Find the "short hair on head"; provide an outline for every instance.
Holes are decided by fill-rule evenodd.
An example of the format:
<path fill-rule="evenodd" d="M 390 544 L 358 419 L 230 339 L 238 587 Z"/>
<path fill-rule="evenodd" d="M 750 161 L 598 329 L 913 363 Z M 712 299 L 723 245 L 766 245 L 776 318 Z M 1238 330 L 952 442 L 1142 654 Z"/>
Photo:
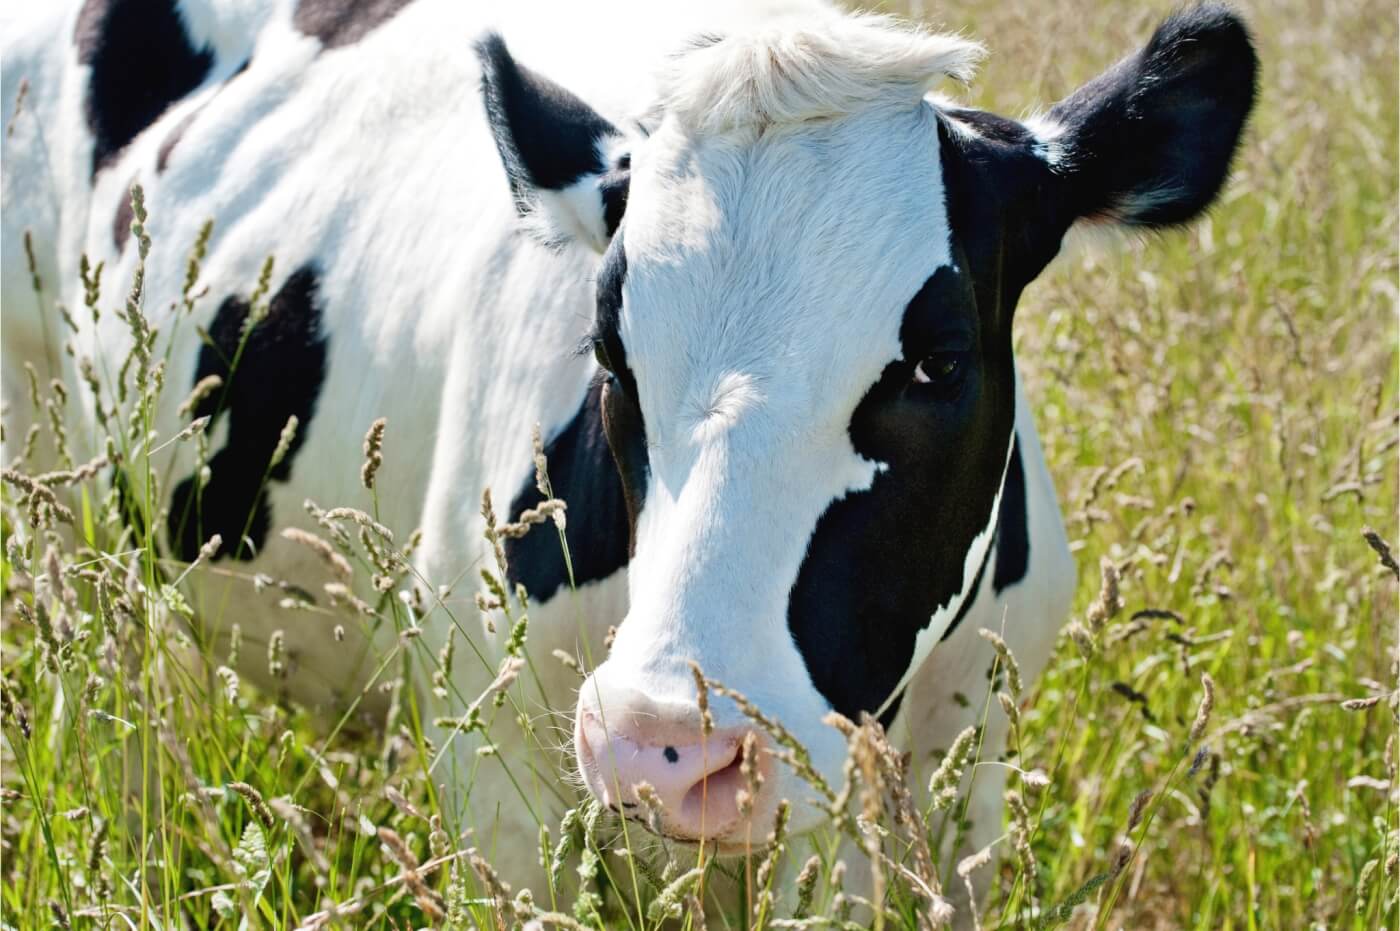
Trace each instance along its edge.
<path fill-rule="evenodd" d="M 659 109 L 679 120 L 690 131 L 703 134 L 720 134 L 841 117 L 884 102 L 915 102 L 946 77 L 967 83 L 984 53 L 981 45 L 954 35 L 937 34 L 881 14 L 832 15 L 815 22 L 799 21 L 740 35 L 702 38 L 673 57 L 661 76 Z"/>

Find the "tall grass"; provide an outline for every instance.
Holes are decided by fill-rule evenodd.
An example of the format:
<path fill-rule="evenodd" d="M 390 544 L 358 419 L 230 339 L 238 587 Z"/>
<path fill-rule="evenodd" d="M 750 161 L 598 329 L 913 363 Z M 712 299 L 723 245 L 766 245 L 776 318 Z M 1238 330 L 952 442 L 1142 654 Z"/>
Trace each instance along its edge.
<path fill-rule="evenodd" d="M 150 330 L 138 281 L 125 294 L 88 288 L 89 312 L 123 313 L 142 349 L 85 373 L 107 401 L 97 443 L 67 437 L 70 388 L 33 381 L 34 452 L 6 465 L 3 490 L 3 754 L 0 758 L 0 918 L 10 927 L 581 927 L 928 927 L 946 918 L 946 899 L 985 879 L 977 920 L 983 928 L 1396 928 L 1400 834 L 1397 669 L 1397 459 L 1397 23 L 1394 7 L 1369 0 L 1284 0 L 1247 9 L 1264 65 L 1260 105 L 1223 203 L 1192 230 L 1113 250 L 1071 251 L 1021 300 L 1017 343 L 1084 579 L 1073 621 L 1041 680 L 1019 684 L 1004 653 L 987 694 L 973 698 L 968 723 L 999 713 L 1013 718 L 1008 748 L 981 746 L 974 730 L 952 747 L 929 792 L 908 785 L 899 756 L 870 722 L 840 722 L 852 749 L 847 785 L 831 786 L 832 826 L 809 837 L 788 836 L 781 822 L 747 860 L 720 862 L 663 850 L 635 824 L 623 836 L 593 805 L 571 805 L 561 821 L 542 815 L 537 839 L 548 887 L 509 890 L 492 869 L 490 843 L 446 818 L 433 779 L 427 708 L 403 682 L 409 656 L 419 659 L 465 729 L 530 706 L 534 663 L 579 661 L 528 654 L 528 604 L 491 572 L 481 606 L 516 632 L 496 682 L 481 696 L 451 692 L 452 651 L 427 656 L 415 629 L 436 619 L 391 595 L 411 580 L 412 528 L 378 528 L 373 487 L 378 462 L 414 454 L 387 429 L 371 435 L 364 498 L 319 514 L 320 533 L 306 540 L 341 581 L 287 580 L 286 611 L 332 611 L 346 627 L 376 617 L 402 634 L 388 655 L 373 657 L 375 726 L 326 723 L 239 678 L 240 659 L 199 640 L 183 567 L 165 558 L 156 538 L 161 445 L 202 442 L 199 428 L 152 438 L 167 333 Z M 982 36 L 994 51 L 973 100 L 1013 116 L 1064 94 L 1147 35 L 1168 4 L 1061 0 L 1025 5 L 941 3 L 934 20 Z M 1005 837 L 995 848 L 957 862 L 940 851 L 965 812 L 959 771 L 1013 764 Z M 869 852 L 871 867 L 838 863 L 832 853 L 843 836 Z M 286 657 L 271 645 L 267 682 L 286 676 Z M 53 283 L 36 282 L 37 299 L 53 304 Z M 724 881 L 740 885 L 738 899 L 716 896 Z M 542 736 L 540 759 L 564 765 Z M 701 694 L 725 687 L 698 674 Z M 519 805 L 543 790 L 521 784 Z M 345 588 L 343 576 L 380 583 Z"/>

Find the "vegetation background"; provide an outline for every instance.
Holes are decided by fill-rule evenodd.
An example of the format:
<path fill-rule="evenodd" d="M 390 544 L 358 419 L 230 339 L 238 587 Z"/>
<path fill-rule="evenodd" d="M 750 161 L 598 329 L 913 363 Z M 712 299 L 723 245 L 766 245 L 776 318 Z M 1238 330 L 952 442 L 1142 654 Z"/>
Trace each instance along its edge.
<path fill-rule="evenodd" d="M 963 865 L 992 873 L 984 927 L 1272 929 L 1398 927 L 1400 828 L 1397 734 L 1397 576 L 1379 553 L 1398 539 L 1397 163 L 1397 8 L 1385 0 L 1275 0 L 1241 5 L 1256 34 L 1263 69 L 1259 104 L 1223 202 L 1191 229 L 1112 249 L 1073 249 L 1022 298 L 1017 345 L 1081 566 L 1080 644 L 1066 636 L 1046 675 L 1010 708 L 1021 717 L 1014 762 L 1038 777 L 1020 780 L 999 862 Z M 526 901 L 505 892 L 436 820 L 417 705 L 404 692 L 379 735 L 334 730 L 226 675 L 192 678 L 169 661 L 182 645 L 180 568 L 162 560 L 153 540 L 124 531 L 109 483 L 81 472 L 39 474 L 24 460 L 7 464 L 3 504 L 3 746 L 0 757 L 0 920 L 8 927 L 502 927 L 526 921 L 595 927 L 697 926 L 701 918 L 685 906 L 698 877 L 597 849 L 590 811 L 547 826 L 546 857 L 561 856 L 556 885 Z M 1146 39 L 1170 2 L 1059 0 L 1022 3 L 951 0 L 886 7 L 982 38 L 993 52 L 969 95 L 973 103 L 1014 116 L 1054 101 Z M 764 903 L 763 854 L 754 855 L 747 906 L 714 918 L 728 927 L 836 926 L 850 913 L 834 864 L 819 859 L 804 916 Z M 927 927 L 934 911 L 909 876 L 892 871 L 887 927 Z M 142 448 L 131 443 L 155 386 L 133 380 L 115 442 L 127 469 L 142 468 Z M 38 383 L 32 403 L 63 412 L 66 397 Z M 787 837 L 784 856 L 805 860 L 818 844 Z M 961 882 L 955 863 L 934 866 L 944 886 Z M 1101 591 L 1101 558 L 1123 604 Z M 42 454 L 62 443 L 56 430 L 35 438 Z M 907 832 L 886 815 L 892 849 Z M 112 286 L 98 300 L 116 307 L 123 295 Z M 326 914 L 337 903 L 358 909 L 337 920 Z M 582 853 L 585 877 L 561 855 Z M 1203 673 L 1214 685 L 1203 717 Z M 147 503 L 126 501 L 158 527 Z M 1007 713 L 989 694 L 982 713 Z"/>

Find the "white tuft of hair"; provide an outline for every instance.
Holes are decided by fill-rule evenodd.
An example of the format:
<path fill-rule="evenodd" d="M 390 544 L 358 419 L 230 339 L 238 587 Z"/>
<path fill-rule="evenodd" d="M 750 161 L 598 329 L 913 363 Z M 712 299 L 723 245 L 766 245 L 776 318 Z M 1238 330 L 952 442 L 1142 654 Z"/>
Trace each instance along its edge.
<path fill-rule="evenodd" d="M 954 35 L 936 34 L 879 14 L 844 14 L 796 24 L 792 22 L 740 35 L 701 38 L 673 58 L 660 77 L 660 108 L 695 133 L 716 134 L 836 118 L 884 103 L 914 103 L 946 77 L 968 83 L 985 51 L 979 44 Z"/>

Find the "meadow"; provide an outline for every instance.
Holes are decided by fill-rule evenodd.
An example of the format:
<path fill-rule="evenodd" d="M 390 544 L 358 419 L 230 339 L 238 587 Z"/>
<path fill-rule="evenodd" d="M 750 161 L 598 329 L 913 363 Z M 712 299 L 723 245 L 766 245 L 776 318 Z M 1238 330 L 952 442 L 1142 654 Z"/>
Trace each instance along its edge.
<path fill-rule="evenodd" d="M 978 901 L 981 928 L 1364 929 L 1400 927 L 1400 632 L 1397 470 L 1400 412 L 1397 12 L 1381 0 L 1279 0 L 1243 5 L 1263 62 L 1259 102 L 1222 203 L 1191 228 L 1132 243 L 1075 242 L 1020 301 L 1017 349 L 1081 570 L 1075 613 L 1044 676 L 1015 695 L 1006 675 L 976 701 L 982 714 L 1015 715 L 1012 746 L 974 748 L 983 762 L 1007 758 L 1028 775 L 1013 780 L 1005 839 L 984 857 L 938 859 L 936 840 L 958 823 L 955 789 L 910 819 L 897 759 L 869 726 L 853 731 L 854 786 L 865 823 L 836 819 L 828 834 L 852 831 L 881 850 L 883 901 L 872 920 L 887 928 L 933 927 L 937 891 L 985 874 L 991 890 Z M 389 713 L 376 729 L 329 726 L 232 674 L 233 658 L 213 656 L 208 677 L 179 665 L 191 642 L 185 575 L 147 528 L 164 526 L 151 501 L 115 493 L 108 466 L 62 429 L 71 393 L 35 379 L 30 399 L 43 426 L 3 475 L 3 746 L 0 751 L 0 914 L 4 928 L 508 928 L 796 928 L 851 927 L 861 904 L 818 837 L 786 837 L 742 863 L 667 863 L 599 848 L 607 832 L 587 805 L 540 827 L 541 857 L 553 866 L 550 889 L 506 890 L 481 852 L 443 823 L 427 768 L 432 754 L 412 691 L 391 685 L 404 655 L 385 658 Z M 1171 4 L 1053 0 L 1032 4 L 954 1 L 884 6 L 982 39 L 992 52 L 967 99 L 1011 116 L 1056 100 L 1146 38 Z M 122 470 L 147 470 L 159 444 L 198 439 L 142 436 L 158 384 L 138 362 L 108 432 Z M 705 917 L 696 905 L 710 870 L 731 870 L 748 884 L 744 904 Z M 777 856 L 807 865 L 795 896 L 770 897 Z M 484 706 L 528 701 L 529 669 Z M 119 309 L 126 289 L 109 283 L 95 301 Z M 347 534 L 342 558 L 364 565 L 359 540 Z M 393 598 L 362 606 L 394 622 Z M 416 454 L 389 436 L 383 458 Z M 34 462 L 68 456 L 64 469 L 42 473 Z M 375 512 L 370 490 L 361 501 L 325 502 Z"/>

